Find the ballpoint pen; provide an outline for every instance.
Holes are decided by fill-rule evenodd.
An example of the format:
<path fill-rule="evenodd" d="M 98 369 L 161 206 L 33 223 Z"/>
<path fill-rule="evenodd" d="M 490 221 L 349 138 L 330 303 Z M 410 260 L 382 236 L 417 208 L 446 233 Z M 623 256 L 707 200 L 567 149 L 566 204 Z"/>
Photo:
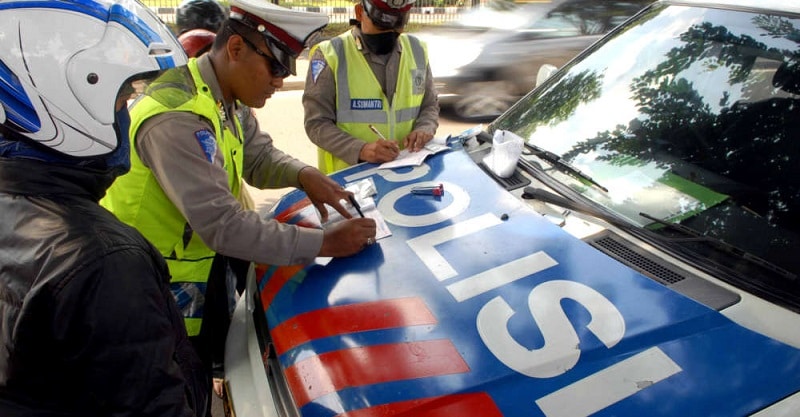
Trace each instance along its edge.
<path fill-rule="evenodd" d="M 365 217 L 360 207 L 360 206 L 356 200 L 353 195 L 349 195 L 348 198 L 350 202 L 354 207 L 362 219 Z"/>
<path fill-rule="evenodd" d="M 381 133 L 374 125 L 370 124 L 369 123 L 369 127 L 380 139 L 387 140 Z"/>

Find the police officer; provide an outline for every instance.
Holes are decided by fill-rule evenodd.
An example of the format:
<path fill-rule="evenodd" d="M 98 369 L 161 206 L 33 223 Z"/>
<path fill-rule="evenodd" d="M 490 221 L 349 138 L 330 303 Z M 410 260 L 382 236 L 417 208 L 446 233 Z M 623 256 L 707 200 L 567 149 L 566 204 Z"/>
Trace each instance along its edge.
<path fill-rule="evenodd" d="M 195 416 L 206 408 L 208 388 L 204 378 L 196 372 L 200 361 L 187 338 L 182 318 L 169 288 L 169 272 L 161 255 L 138 231 L 122 223 L 97 203 L 109 185 L 129 168 L 128 112 L 126 104 L 134 90 L 151 74 L 187 63 L 184 52 L 168 28 L 142 3 L 127 1 L 68 2 L 57 0 L 4 2 L 0 8 L 0 187 L 0 391 L 0 416 Z"/>
<path fill-rule="evenodd" d="M 123 221 L 139 229 L 158 249 L 166 259 L 172 276 L 172 290 L 183 313 L 189 335 L 209 368 L 222 363 L 230 313 L 232 288 L 228 279 L 231 257 L 266 264 L 282 265 L 310 263 L 317 256 L 333 257 L 353 255 L 375 240 L 375 220 L 352 217 L 341 203 L 351 194 L 318 170 L 276 149 L 270 136 L 262 131 L 250 108 L 260 108 L 295 70 L 295 60 L 309 36 L 327 24 L 328 16 L 283 8 L 262 0 L 231 0 L 229 17 L 218 31 L 211 52 L 189 60 L 187 71 L 175 70 L 163 75 L 131 109 L 132 167 L 129 173 L 117 179 L 102 202 Z M 257 188 L 300 187 L 327 221 L 326 203 L 348 219 L 324 229 L 285 224 L 272 220 L 265 220 L 255 211 L 243 209 L 237 198 L 240 192 L 242 178 Z"/>
<path fill-rule="evenodd" d="M 439 106 L 424 42 L 403 32 L 414 0 L 361 0 L 355 6 L 355 27 L 333 39 L 322 42 L 312 49 L 303 99 L 305 114 L 305 129 L 312 142 L 318 146 L 318 167 L 324 172 L 329 173 L 360 162 L 382 163 L 395 159 L 403 147 L 416 152 L 432 139 L 438 126 Z M 370 124 L 380 132 L 380 136 L 371 129 Z"/>

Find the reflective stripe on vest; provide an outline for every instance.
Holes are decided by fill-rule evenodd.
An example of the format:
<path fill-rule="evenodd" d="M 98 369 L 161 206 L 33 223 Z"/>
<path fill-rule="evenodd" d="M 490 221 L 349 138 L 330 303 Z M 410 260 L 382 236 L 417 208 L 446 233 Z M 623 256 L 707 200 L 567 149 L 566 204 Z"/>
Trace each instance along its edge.
<path fill-rule="evenodd" d="M 212 123 L 218 150 L 222 153 L 230 189 L 236 197 L 240 193 L 243 158 L 243 142 L 232 132 L 224 126 L 217 104 L 199 73 L 196 60 L 192 58 L 188 65 L 191 77 L 181 68 L 169 71 L 156 80 L 130 110 L 131 169 L 128 173 L 117 178 L 101 201 L 102 205 L 111 211 L 122 221 L 136 228 L 151 242 L 166 259 L 171 276 L 171 289 L 181 311 L 190 337 L 199 334 L 203 313 L 206 287 L 215 253 L 194 232 L 180 212 L 164 193 L 150 169 L 145 166 L 136 152 L 135 139 L 137 130 L 146 119 L 165 112 L 176 111 L 191 112 L 203 117 Z M 234 117 L 234 123 L 240 137 L 242 129 L 238 120 Z"/>
<path fill-rule="evenodd" d="M 396 140 L 403 146 L 402 139 L 411 132 L 424 97 L 427 71 L 427 52 L 424 44 L 414 37 L 403 33 L 398 39 L 403 51 L 411 51 L 401 55 L 395 92 L 391 105 L 368 63 L 358 48 L 352 31 L 347 31 L 341 35 L 317 45 L 331 68 L 337 88 L 336 110 L 337 126 L 357 138 L 369 143 L 377 140 L 377 136 L 368 128 L 369 124 L 374 125 L 385 137 Z M 350 165 L 325 150 L 318 148 L 318 167 L 326 174 L 345 168 Z"/>

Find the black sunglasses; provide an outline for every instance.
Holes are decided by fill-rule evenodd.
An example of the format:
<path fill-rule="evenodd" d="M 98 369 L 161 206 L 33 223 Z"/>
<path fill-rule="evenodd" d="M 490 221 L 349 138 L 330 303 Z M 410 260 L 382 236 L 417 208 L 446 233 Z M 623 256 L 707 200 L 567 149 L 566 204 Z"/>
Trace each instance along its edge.
<path fill-rule="evenodd" d="M 279 78 L 285 78 L 291 75 L 290 70 L 283 65 L 276 59 L 257 48 L 257 46 L 253 43 L 246 37 L 235 30 L 231 28 L 234 33 L 240 36 L 245 43 L 247 45 L 257 54 L 267 60 L 267 61 L 270 66 L 270 71 L 273 76 Z"/>

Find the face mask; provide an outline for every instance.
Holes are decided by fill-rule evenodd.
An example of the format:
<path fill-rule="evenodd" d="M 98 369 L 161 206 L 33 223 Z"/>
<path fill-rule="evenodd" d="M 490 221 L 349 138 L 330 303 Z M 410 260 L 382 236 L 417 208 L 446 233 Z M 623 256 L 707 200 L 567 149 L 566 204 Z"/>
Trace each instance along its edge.
<path fill-rule="evenodd" d="M 387 32 L 383 32 L 376 34 L 362 34 L 363 40 L 369 50 L 374 53 L 380 55 L 384 55 L 390 53 L 394 48 L 400 33 L 393 31 L 389 31 Z"/>

